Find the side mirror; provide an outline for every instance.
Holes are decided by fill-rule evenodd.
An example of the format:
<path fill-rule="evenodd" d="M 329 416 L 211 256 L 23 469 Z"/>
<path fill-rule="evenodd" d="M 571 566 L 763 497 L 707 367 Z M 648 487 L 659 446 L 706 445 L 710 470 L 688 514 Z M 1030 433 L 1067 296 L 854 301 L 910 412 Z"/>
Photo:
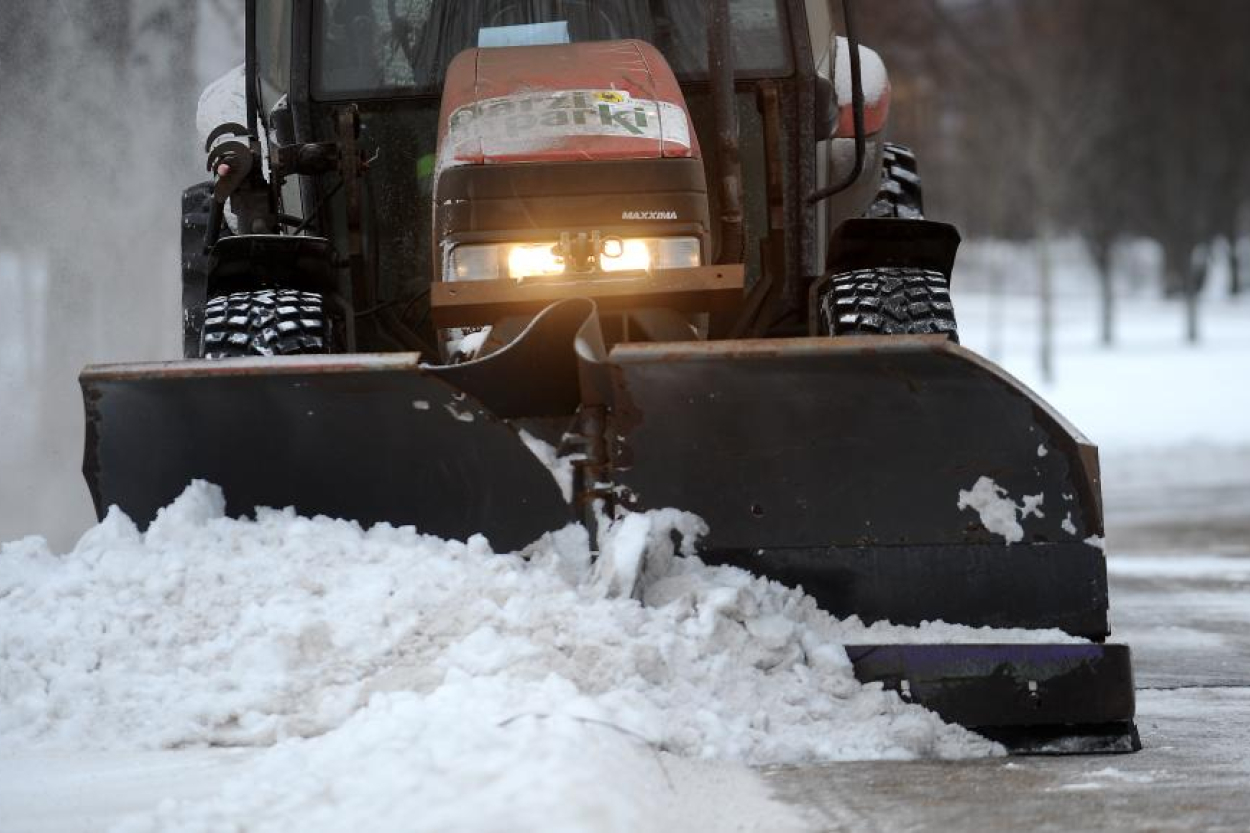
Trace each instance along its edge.
<path fill-rule="evenodd" d="M 814 109 L 815 127 L 815 134 L 817 141 L 823 141 L 832 137 L 837 127 L 839 116 L 839 104 L 833 82 L 828 78 L 817 75 L 815 83 L 815 105 Z"/>

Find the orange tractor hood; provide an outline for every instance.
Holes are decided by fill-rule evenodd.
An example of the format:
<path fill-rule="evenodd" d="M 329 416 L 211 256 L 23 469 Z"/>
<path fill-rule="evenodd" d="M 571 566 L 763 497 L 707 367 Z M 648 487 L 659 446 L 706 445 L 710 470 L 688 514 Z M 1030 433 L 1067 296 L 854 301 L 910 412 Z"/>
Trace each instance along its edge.
<path fill-rule="evenodd" d="M 668 63 L 654 47 L 642 41 L 626 40 L 548 45 L 469 49 L 455 57 L 447 72 L 440 118 L 439 145 L 440 167 L 513 163 L 683 158 L 698 158 L 699 150 L 682 93 Z"/>

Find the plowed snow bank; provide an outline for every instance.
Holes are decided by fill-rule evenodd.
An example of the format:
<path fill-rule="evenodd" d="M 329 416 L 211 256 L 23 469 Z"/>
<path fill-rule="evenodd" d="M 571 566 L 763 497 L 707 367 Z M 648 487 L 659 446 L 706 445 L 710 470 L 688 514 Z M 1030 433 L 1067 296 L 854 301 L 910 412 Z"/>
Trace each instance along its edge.
<path fill-rule="evenodd" d="M 197 482 L 160 515 L 144 535 L 118 510 L 86 534 L 71 554 L 55 556 L 36 538 L 4 546 L 0 560 L 0 741 L 11 748 L 152 748 L 194 744 L 268 745 L 288 736 L 315 736 L 339 727 L 379 692 L 410 692 L 414 703 L 472 701 L 474 716 L 492 712 L 491 721 L 523 715 L 573 715 L 613 724 L 673 753 L 762 764 L 835 759 L 989 754 L 991 745 L 890 694 L 855 682 L 841 644 L 876 641 L 1065 639 L 1061 633 L 980 631 L 946 626 L 915 630 L 836 621 L 798 592 L 730 568 L 710 568 L 693 558 L 673 558 L 672 533 L 696 532 L 698 520 L 672 510 L 627 518 L 608 536 L 614 557 L 594 568 L 585 531 L 575 526 L 545 537 L 522 555 L 493 553 L 485 540 L 446 541 L 383 525 L 365 531 L 354 523 L 262 510 L 255 521 L 228 520 L 217 488 Z M 609 597 L 623 580 L 646 600 Z"/>
<path fill-rule="evenodd" d="M 245 822 L 248 829 L 479 829 L 621 830 L 725 827 L 780 829 L 798 824 L 742 768 L 719 762 L 691 781 L 672 776 L 692 758 L 752 764 L 993 755 L 999 748 L 853 676 L 842 644 L 901 641 L 1072 641 L 1062 633 L 978 630 L 937 624 L 918 629 L 834 620 L 801 592 L 678 554 L 704 529 L 699 519 L 672 509 L 626 517 L 607 530 L 596 562 L 584 529 L 573 526 L 546 536 L 521 554 L 495 554 L 485 539 L 447 541 L 383 525 L 365 531 L 353 523 L 262 509 L 254 521 L 226 519 L 219 490 L 196 482 L 143 533 L 116 509 L 65 555 L 53 555 L 39 538 L 4 545 L 0 556 L 0 749 L 134 750 L 202 744 L 269 746 L 210 802 L 165 804 L 129 828 L 207 830 Z"/>
<path fill-rule="evenodd" d="M 933 624 L 919 629 L 832 619 L 803 594 L 738 571 L 675 556 L 703 530 L 700 520 L 674 510 L 628 515 L 605 532 L 601 558 L 593 563 L 585 530 L 575 526 L 550 534 L 520 554 L 495 554 L 480 536 L 460 544 L 382 525 L 365 531 L 353 523 L 262 509 L 255 521 L 225 519 L 219 489 L 196 482 L 143 533 L 116 509 L 64 556 L 34 537 L 0 548 L 0 740 L 5 749 L 128 749 L 204 744 L 273 745 L 213 802 L 162 809 L 136 826 L 207 828 L 244 817 L 253 829 L 300 829 L 501 827 L 524 820 L 551 828 L 584 829 L 587 817 L 601 819 L 598 830 L 712 823 L 730 795 L 748 795 L 747 781 L 701 803 L 676 799 L 659 787 L 678 755 L 759 765 L 862 758 L 971 757 L 999 752 L 994 745 L 853 677 L 843 644 L 885 642 L 1008 642 L 1072 640 L 1059 632 L 998 632 Z M 636 785 L 628 790 L 587 788 L 606 779 Z M 724 769 L 717 784 L 739 778 L 741 770 Z M 770 809 L 765 828 L 783 821 Z"/>

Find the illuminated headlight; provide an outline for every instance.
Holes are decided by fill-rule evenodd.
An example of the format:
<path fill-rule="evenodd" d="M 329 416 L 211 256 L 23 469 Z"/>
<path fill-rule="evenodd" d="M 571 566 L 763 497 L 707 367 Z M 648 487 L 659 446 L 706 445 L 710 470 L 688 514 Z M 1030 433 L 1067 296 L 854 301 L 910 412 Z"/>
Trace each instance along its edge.
<path fill-rule="evenodd" d="M 610 238 L 604 241 L 599 260 L 600 267 L 604 272 L 647 271 L 662 269 L 694 268 L 701 265 L 701 248 L 698 238 L 677 237 L 673 238 Z"/>
<path fill-rule="evenodd" d="M 516 279 L 535 277 L 593 277 L 594 272 L 580 273 L 569 271 L 559 243 L 554 242 L 455 246 L 449 253 L 445 278 L 449 281 L 491 280 L 506 276 Z M 659 269 L 693 268 L 701 265 L 701 249 L 699 239 L 690 237 L 654 238 L 624 238 L 611 237 L 603 239 L 597 260 L 599 273 L 648 272 Z"/>
<path fill-rule="evenodd" d="M 558 252 L 558 245 L 553 243 L 540 243 L 538 244 L 517 244 L 505 247 L 507 254 L 507 270 L 510 277 L 515 278 L 563 275 L 565 271 L 565 260 Z"/>

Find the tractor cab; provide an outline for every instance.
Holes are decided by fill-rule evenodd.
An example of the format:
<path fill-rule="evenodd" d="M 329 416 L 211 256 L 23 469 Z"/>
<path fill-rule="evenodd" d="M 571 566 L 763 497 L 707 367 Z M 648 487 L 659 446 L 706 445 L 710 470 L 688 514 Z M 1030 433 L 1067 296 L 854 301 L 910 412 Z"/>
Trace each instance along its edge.
<path fill-rule="evenodd" d="M 570 290 L 534 286 L 577 275 L 615 273 L 615 281 L 598 281 L 608 343 L 789 333 L 798 336 L 811 331 L 810 284 L 824 273 L 827 231 L 861 213 L 879 191 L 881 146 L 875 131 L 860 138 L 834 136 L 853 102 L 837 98 L 832 77 L 838 45 L 827 0 L 734 0 L 709 4 L 679 0 L 428 0 L 382 3 L 369 0 L 255 0 L 254 84 L 256 135 L 269 146 L 333 145 L 339 161 L 309 175 L 268 177 L 271 204 L 265 226 L 287 225 L 324 238 L 352 272 L 340 279 L 332 305 L 344 347 L 374 350 L 421 349 L 450 360 L 462 335 L 491 326 L 491 348 L 507 343 L 536 311 Z M 240 285 L 209 274 L 189 281 L 187 353 L 198 356 L 201 304 Z M 203 271 L 231 275 L 229 246 L 212 265 L 194 251 Z M 641 266 L 652 282 L 626 287 L 619 278 Z M 833 182 L 843 187 L 816 203 L 808 196 Z M 870 91 L 878 110 L 888 103 L 887 87 Z M 345 152 L 362 164 L 344 165 Z"/>

